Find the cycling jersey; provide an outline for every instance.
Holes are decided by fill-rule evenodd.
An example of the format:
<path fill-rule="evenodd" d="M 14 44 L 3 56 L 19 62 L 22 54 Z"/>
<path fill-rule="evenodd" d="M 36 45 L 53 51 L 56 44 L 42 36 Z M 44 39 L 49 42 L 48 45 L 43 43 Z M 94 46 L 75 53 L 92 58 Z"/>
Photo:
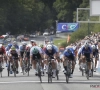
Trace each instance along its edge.
<path fill-rule="evenodd" d="M 68 49 L 64 51 L 63 55 L 66 56 L 74 55 L 72 56 L 76 55 L 74 54 L 74 50 L 72 48 L 68 48 Z"/>
<path fill-rule="evenodd" d="M 83 47 L 81 52 L 82 52 L 83 55 L 88 53 L 91 54 L 92 54 L 92 49 L 93 48 L 89 47 L 87 49 L 84 47 Z"/>
<path fill-rule="evenodd" d="M 26 46 L 20 45 L 19 47 L 19 51 L 22 52 L 24 52 L 26 50 Z"/>
<path fill-rule="evenodd" d="M 52 48 L 52 50 L 53 51 L 49 52 L 46 47 L 45 50 L 44 50 L 46 55 L 51 56 L 52 56 L 56 53 L 58 52 L 54 49 L 56 48 Z"/>
<path fill-rule="evenodd" d="M 55 45 L 53 45 L 53 48 L 57 51 L 55 52 L 59 52 L 59 50 L 57 46 Z"/>
<path fill-rule="evenodd" d="M 6 53 L 5 49 L 6 48 L 2 46 L 2 48 L 0 48 L 0 54 L 2 55 Z"/>
<path fill-rule="evenodd" d="M 39 52 L 41 55 L 42 53 L 41 48 L 37 46 L 33 46 L 30 50 L 30 55 L 33 55 L 33 51 L 35 47 Z"/>
<path fill-rule="evenodd" d="M 64 51 L 63 55 L 71 60 L 75 60 L 74 59 L 75 54 L 73 48 L 68 48 L 68 49 Z"/>

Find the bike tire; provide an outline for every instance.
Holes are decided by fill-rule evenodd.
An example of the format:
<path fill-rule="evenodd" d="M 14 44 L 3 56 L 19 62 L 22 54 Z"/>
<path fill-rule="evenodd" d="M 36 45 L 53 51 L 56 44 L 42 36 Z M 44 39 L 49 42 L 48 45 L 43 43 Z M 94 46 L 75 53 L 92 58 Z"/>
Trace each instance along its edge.
<path fill-rule="evenodd" d="M 48 83 L 51 82 L 52 84 L 52 67 L 49 63 L 48 72 Z"/>
<path fill-rule="evenodd" d="M 87 74 L 86 75 L 88 81 L 89 79 L 89 70 L 87 70 Z"/>
<path fill-rule="evenodd" d="M 10 75 L 10 60 L 8 63 L 8 69 L 7 67 L 8 74 L 8 78 Z"/>
<path fill-rule="evenodd" d="M 14 59 L 13 67 L 14 77 L 16 77 L 16 63 Z"/>
<path fill-rule="evenodd" d="M 94 67 L 94 63 L 92 61 L 92 64 L 91 75 L 93 78 Z"/>
<path fill-rule="evenodd" d="M 69 81 L 69 75 L 68 74 L 64 75 L 66 76 L 66 83 L 70 82 Z"/>
<path fill-rule="evenodd" d="M 22 70 L 23 76 L 25 73 L 25 64 L 23 59 L 22 61 Z"/>
<path fill-rule="evenodd" d="M 66 78 L 66 83 L 70 82 L 69 81 L 70 70 L 69 72 L 70 68 L 69 69 L 70 65 L 69 63 L 66 68 L 66 72 L 65 76 Z"/>
<path fill-rule="evenodd" d="M 41 84 L 42 82 L 41 73 L 41 69 L 39 65 L 38 70 L 38 74 Z"/>
<path fill-rule="evenodd" d="M 82 76 L 84 76 L 84 70 L 82 68 L 81 72 L 82 70 Z"/>
<path fill-rule="evenodd" d="M 0 73 L 1 75 L 0 76 L 2 77 L 2 70 L 3 70 L 1 62 L 0 63 L 0 70 L 1 68 Z"/>
<path fill-rule="evenodd" d="M 60 71 L 56 70 L 56 76 L 58 81 L 59 79 L 59 74 L 58 76 L 59 72 Z"/>
<path fill-rule="evenodd" d="M 28 70 L 27 69 L 28 75 L 29 77 L 30 65 L 30 64 L 28 59 L 28 63 L 27 66 L 28 64 L 27 68 Z"/>

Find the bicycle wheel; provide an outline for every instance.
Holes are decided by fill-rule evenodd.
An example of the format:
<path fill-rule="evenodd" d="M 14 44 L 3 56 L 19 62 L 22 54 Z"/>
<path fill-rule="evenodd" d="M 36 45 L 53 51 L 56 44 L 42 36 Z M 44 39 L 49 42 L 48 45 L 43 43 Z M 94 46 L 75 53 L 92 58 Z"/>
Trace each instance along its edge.
<path fill-rule="evenodd" d="M 81 73 L 82 71 L 82 76 L 84 76 L 84 70 L 82 68 Z"/>
<path fill-rule="evenodd" d="M 0 61 L 0 72 L 2 78 L 2 65 Z"/>
<path fill-rule="evenodd" d="M 88 64 L 86 64 L 86 77 L 88 81 L 89 79 L 89 73 Z"/>
<path fill-rule="evenodd" d="M 40 79 L 41 84 L 42 83 L 41 72 L 41 67 L 38 63 L 38 75 Z"/>
<path fill-rule="evenodd" d="M 22 70 L 23 76 L 25 73 L 25 63 L 23 59 L 22 61 Z"/>
<path fill-rule="evenodd" d="M 14 77 L 16 77 L 16 63 L 14 59 L 13 67 Z"/>
<path fill-rule="evenodd" d="M 28 59 L 27 65 L 27 69 L 28 75 L 29 77 L 30 65 L 30 61 Z"/>
<path fill-rule="evenodd" d="M 65 75 L 66 79 L 66 83 L 70 82 L 69 81 L 69 73 L 70 73 L 68 69 L 68 65 L 66 68 L 66 74 Z"/>
<path fill-rule="evenodd" d="M 93 77 L 94 67 L 94 62 L 92 62 L 91 74 L 92 78 Z"/>
<path fill-rule="evenodd" d="M 52 84 L 52 66 L 53 65 L 49 64 L 48 69 L 48 83 L 51 82 Z"/>
<path fill-rule="evenodd" d="M 60 70 L 56 70 L 56 75 L 58 81 L 59 79 L 59 75 L 58 77 L 59 71 Z"/>
<path fill-rule="evenodd" d="M 8 69 L 7 67 L 8 74 L 8 78 L 10 74 L 10 60 L 8 63 Z"/>

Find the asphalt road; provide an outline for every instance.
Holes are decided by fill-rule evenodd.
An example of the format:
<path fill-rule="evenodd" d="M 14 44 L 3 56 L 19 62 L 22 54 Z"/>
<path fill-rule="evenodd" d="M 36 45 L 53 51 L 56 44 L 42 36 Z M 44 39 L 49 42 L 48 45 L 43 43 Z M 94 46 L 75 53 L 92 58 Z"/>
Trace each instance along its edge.
<path fill-rule="evenodd" d="M 23 74 L 19 72 L 19 75 L 18 73 L 16 77 L 15 78 L 13 74 L 11 74 L 9 78 L 7 75 L 7 70 L 6 66 L 5 69 L 4 69 L 2 74 L 3 76 L 4 77 L 0 78 L 0 90 L 100 90 L 100 74 L 99 72 L 95 72 L 93 77 L 90 77 L 89 81 L 88 79 L 87 81 L 86 76 L 82 76 L 81 74 L 82 73 L 78 71 L 78 64 L 76 64 L 75 70 L 73 76 L 74 77 L 69 79 L 69 83 L 67 84 L 65 80 L 65 77 L 62 71 L 63 68 L 62 67 L 60 73 L 59 74 L 59 80 L 58 80 L 55 78 L 53 78 L 53 82 L 52 83 L 48 83 L 48 78 L 46 74 L 44 75 L 46 76 L 42 76 L 42 81 L 43 81 L 41 84 L 38 77 L 34 75 L 34 71 L 35 70 L 31 69 L 30 74 L 31 75 L 27 76 L 27 72 L 24 76 Z M 38 42 L 39 42 L 43 43 L 44 42 L 40 40 L 43 40 L 43 37 L 39 37 L 35 40 Z M 99 85 L 98 87 L 94 87 L 92 86 L 96 86 Z M 62 65 L 61 63 L 61 68 L 62 66 Z"/>
<path fill-rule="evenodd" d="M 13 90 L 11 89 L 18 90 L 57 90 L 55 89 L 60 90 L 86 90 L 84 89 L 89 90 L 95 90 L 100 88 L 100 87 L 96 88 L 91 87 L 91 85 L 100 85 L 100 73 L 96 72 L 95 72 L 93 77 L 90 77 L 89 81 L 88 79 L 87 81 L 86 77 L 81 75 L 81 72 L 78 71 L 78 64 L 76 64 L 76 66 L 73 76 L 74 77 L 69 79 L 69 83 L 67 84 L 65 80 L 65 77 L 62 71 L 63 67 L 60 71 L 59 78 L 59 80 L 55 79 L 57 78 L 53 78 L 53 82 L 52 83 L 48 83 L 48 78 L 46 74 L 44 75 L 46 76 L 42 76 L 42 81 L 43 81 L 41 84 L 38 77 L 34 75 L 34 71 L 35 70 L 31 69 L 30 74 L 31 75 L 27 76 L 27 72 L 24 76 L 23 74 L 19 72 L 19 75 L 18 73 L 16 77 L 15 78 L 13 74 L 11 74 L 9 78 L 7 75 L 7 70 L 6 66 L 5 69 L 4 69 L 2 74 L 3 76 L 4 77 L 0 78 L 0 90 Z M 62 64 L 61 65 L 62 67 Z"/>

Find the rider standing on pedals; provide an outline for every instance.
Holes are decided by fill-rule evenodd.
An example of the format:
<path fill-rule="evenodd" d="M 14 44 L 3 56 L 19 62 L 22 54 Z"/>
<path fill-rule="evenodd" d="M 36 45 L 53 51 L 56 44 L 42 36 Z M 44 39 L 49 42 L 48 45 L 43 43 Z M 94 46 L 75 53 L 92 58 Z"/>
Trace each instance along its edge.
<path fill-rule="evenodd" d="M 37 45 L 35 40 L 31 40 L 31 44 L 32 46 L 30 50 L 30 59 L 32 64 L 35 71 L 35 75 L 38 75 L 38 72 L 36 67 L 37 61 L 35 60 L 36 58 L 40 60 L 41 60 L 42 63 L 42 60 L 44 57 L 42 53 L 42 51 L 40 47 L 38 46 Z"/>
<path fill-rule="evenodd" d="M 91 60 L 93 56 L 92 55 L 92 49 L 90 45 L 86 42 L 83 48 L 82 49 L 81 54 L 82 52 L 82 58 L 83 62 L 85 59 L 85 63 L 87 59 L 89 71 L 89 76 L 91 76 Z"/>
<path fill-rule="evenodd" d="M 57 52 L 55 48 L 50 44 L 48 44 L 45 49 L 45 51 L 44 49 L 45 53 L 44 57 L 46 61 L 46 74 L 48 71 L 48 61 L 47 61 L 50 56 L 51 59 L 56 59 L 54 60 L 52 61 L 52 65 L 53 71 L 52 70 L 53 74 L 53 79 L 54 77 L 55 79 L 57 66 L 55 60 L 56 60 L 57 56 L 56 52 L 57 54 Z"/>
<path fill-rule="evenodd" d="M 8 54 L 9 60 L 8 58 L 9 62 L 10 60 L 11 66 L 10 74 L 12 74 L 13 64 L 12 66 L 13 60 L 12 62 L 13 58 L 12 60 L 13 56 L 16 61 L 16 74 L 18 74 L 18 59 L 19 55 L 19 51 L 20 50 L 16 49 L 13 45 L 8 52 Z"/>
<path fill-rule="evenodd" d="M 72 63 L 72 71 L 70 77 L 71 79 L 73 77 L 73 73 L 75 68 L 75 54 L 73 48 L 71 46 L 67 46 L 66 49 L 63 54 L 63 64 L 65 71 L 64 69 L 64 73 L 66 73 L 66 68 L 67 64 L 66 66 L 66 61 L 69 60 L 70 61 L 71 59 Z"/>

